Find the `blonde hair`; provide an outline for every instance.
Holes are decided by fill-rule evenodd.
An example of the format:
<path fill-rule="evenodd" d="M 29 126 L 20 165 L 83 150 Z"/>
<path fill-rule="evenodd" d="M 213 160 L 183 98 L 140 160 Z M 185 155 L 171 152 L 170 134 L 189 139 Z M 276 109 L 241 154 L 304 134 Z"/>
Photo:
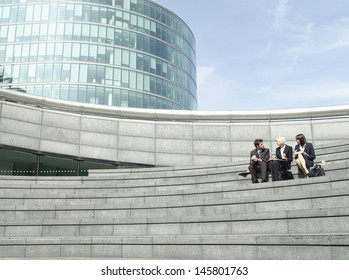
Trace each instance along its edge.
<path fill-rule="evenodd" d="M 286 140 L 284 136 L 280 136 L 276 138 L 276 141 L 282 144 L 285 144 Z"/>

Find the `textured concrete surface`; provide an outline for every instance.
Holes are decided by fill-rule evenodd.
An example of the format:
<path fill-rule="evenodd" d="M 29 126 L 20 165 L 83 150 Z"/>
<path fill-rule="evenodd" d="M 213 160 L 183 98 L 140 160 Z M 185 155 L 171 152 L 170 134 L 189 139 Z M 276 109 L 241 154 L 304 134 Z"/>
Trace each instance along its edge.
<path fill-rule="evenodd" d="M 68 258 L 185 259 L 349 259 L 349 217 L 348 160 L 336 160 L 336 154 L 347 153 L 343 142 L 339 146 L 320 147 L 319 156 L 330 156 L 329 161 L 326 165 L 326 176 L 322 177 L 252 185 L 249 180 L 236 175 L 243 164 L 177 168 L 160 168 L 151 170 L 118 170 L 113 174 L 108 171 L 95 172 L 94 176 L 73 179 L 52 177 L 39 178 L 23 177 L 0 177 L 0 258 Z"/>
<path fill-rule="evenodd" d="M 16 258 L 77 258 L 77 254 L 81 258 L 109 258 L 142 259 L 146 258 L 161 259 L 253 259 L 257 260 L 280 259 L 312 259 L 349 259 L 348 247 L 349 243 L 348 236 L 342 235 L 319 235 L 294 236 L 274 235 L 266 235 L 259 237 L 255 235 L 245 236 L 218 236 L 196 237 L 154 237 L 150 238 L 144 237 L 113 237 L 103 238 L 97 237 L 59 238 L 54 237 L 50 238 L 0 238 L 0 257 L 9 256 Z M 313 246 L 307 246 L 310 242 Z"/>
<path fill-rule="evenodd" d="M 0 101 L 0 144 L 16 145 L 37 150 L 118 161 L 135 161 L 143 163 L 174 166 L 149 169 L 103 170 L 90 172 L 90 177 L 14 177 L 0 176 L 0 258 L 60 258 L 191 259 L 349 259 L 349 146 L 348 131 L 349 123 L 347 118 L 272 121 L 252 122 L 185 122 L 143 121 L 66 113 Z M 292 143 L 294 136 L 301 131 L 315 144 L 318 162 L 325 166 L 327 176 L 251 185 L 249 177 L 243 178 L 237 174 L 247 168 L 247 158 L 255 136 L 264 138 L 271 149 L 275 149 L 274 138 L 282 134 Z M 297 171 L 294 163 L 291 171 L 296 175 Z"/>
<path fill-rule="evenodd" d="M 68 113 L 51 109 L 45 109 L 22 105 L 1 100 L 0 125 L 0 144 L 9 145 L 46 152 L 64 154 L 79 157 L 95 158 L 113 161 L 132 162 L 161 166 L 186 166 L 228 163 L 244 160 L 248 161 L 249 152 L 254 148 L 253 144 L 254 138 L 264 138 L 267 147 L 274 151 L 276 147 L 275 138 L 281 135 L 285 136 L 289 145 L 295 146 L 295 136 L 300 132 L 304 133 L 309 141 L 315 145 L 326 144 L 340 140 L 349 140 L 349 120 L 340 116 L 329 119 L 323 118 L 296 121 L 292 120 L 273 121 L 271 114 L 270 121 L 261 121 L 254 123 L 250 121 L 228 122 L 197 122 L 183 123 L 179 121 L 168 122 L 159 120 L 135 120 Z"/>

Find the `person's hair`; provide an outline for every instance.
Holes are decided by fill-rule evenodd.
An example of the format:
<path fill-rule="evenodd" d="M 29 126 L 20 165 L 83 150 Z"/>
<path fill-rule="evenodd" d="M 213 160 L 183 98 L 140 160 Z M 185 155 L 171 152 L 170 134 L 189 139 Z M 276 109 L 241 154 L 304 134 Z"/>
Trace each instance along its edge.
<path fill-rule="evenodd" d="M 280 136 L 276 138 L 276 141 L 282 143 L 280 144 L 285 144 L 286 140 L 284 136 Z"/>
<path fill-rule="evenodd" d="M 296 135 L 296 140 L 300 140 L 299 141 L 302 146 L 306 143 L 306 139 L 304 135 L 303 134 L 300 134 Z"/>
<path fill-rule="evenodd" d="M 263 139 L 255 139 L 254 144 L 255 147 L 257 148 L 262 141 L 263 143 Z"/>

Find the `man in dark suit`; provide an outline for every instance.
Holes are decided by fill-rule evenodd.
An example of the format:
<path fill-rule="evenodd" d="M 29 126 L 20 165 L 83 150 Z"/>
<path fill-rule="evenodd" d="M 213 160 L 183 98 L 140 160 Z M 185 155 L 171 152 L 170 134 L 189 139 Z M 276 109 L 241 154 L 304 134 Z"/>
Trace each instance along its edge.
<path fill-rule="evenodd" d="M 259 183 L 258 178 L 258 174 L 261 173 L 262 182 L 267 182 L 268 180 L 268 173 L 267 175 L 268 167 L 268 162 L 270 157 L 270 153 L 269 149 L 265 148 L 264 145 L 263 139 L 256 139 L 254 142 L 255 149 L 250 152 L 250 163 L 248 168 L 251 174 L 251 177 L 252 183 Z"/>

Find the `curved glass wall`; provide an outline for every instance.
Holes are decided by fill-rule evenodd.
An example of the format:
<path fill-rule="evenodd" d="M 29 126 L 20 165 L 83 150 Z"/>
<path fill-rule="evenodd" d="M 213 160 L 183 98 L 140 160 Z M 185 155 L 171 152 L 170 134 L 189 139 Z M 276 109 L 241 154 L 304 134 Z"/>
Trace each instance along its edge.
<path fill-rule="evenodd" d="M 146 0 L 112 0 L 68 1 L 0 0 L 0 86 L 14 89 L 36 95 L 78 102 L 128 107 L 167 109 L 197 109 L 196 81 L 195 40 L 189 28 L 180 18 L 164 7 L 152 1 Z"/>

